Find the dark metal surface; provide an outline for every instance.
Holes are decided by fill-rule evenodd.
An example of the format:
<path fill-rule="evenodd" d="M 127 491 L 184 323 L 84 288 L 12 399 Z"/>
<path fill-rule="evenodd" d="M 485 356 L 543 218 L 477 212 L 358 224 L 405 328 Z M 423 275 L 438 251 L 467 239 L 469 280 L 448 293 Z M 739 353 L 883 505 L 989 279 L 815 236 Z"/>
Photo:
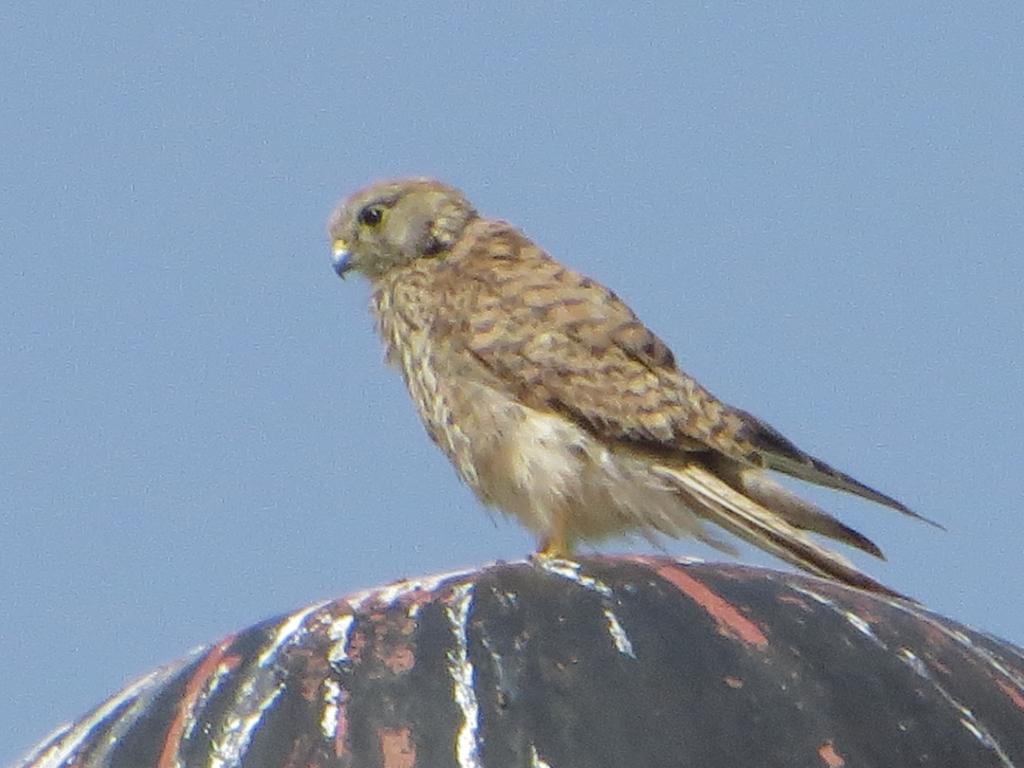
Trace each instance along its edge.
<path fill-rule="evenodd" d="M 908 602 L 874 596 L 815 578 L 737 566 L 681 562 L 666 558 L 591 557 L 576 562 L 512 563 L 396 584 L 316 606 L 244 630 L 136 682 L 73 725 L 61 729 L 24 761 L 23 766 L 218 766 L 537 767 L 755 767 L 1024 766 L 1024 654 L 1019 648 L 952 623 Z"/>

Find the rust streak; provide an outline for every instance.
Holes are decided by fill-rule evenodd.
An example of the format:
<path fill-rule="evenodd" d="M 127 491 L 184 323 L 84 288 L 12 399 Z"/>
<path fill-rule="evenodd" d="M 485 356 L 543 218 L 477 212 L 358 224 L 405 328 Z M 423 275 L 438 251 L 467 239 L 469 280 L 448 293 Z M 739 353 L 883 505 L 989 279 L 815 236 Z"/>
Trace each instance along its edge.
<path fill-rule="evenodd" d="M 222 663 L 230 669 L 236 668 L 241 660 L 238 655 L 226 656 L 226 652 L 236 637 L 231 635 L 221 641 L 210 650 L 192 675 L 178 704 L 174 718 L 168 728 L 166 738 L 156 768 L 172 768 L 177 765 L 181 742 L 185 730 L 187 718 L 198 701 L 204 688 Z"/>
<path fill-rule="evenodd" d="M 341 757 L 346 751 L 346 744 L 348 729 L 347 704 L 347 694 L 342 690 L 342 698 L 339 702 L 338 720 L 335 729 L 333 746 L 335 757 Z"/>
<path fill-rule="evenodd" d="M 806 601 L 794 595 L 781 594 L 777 597 L 777 601 L 781 604 L 787 604 L 794 605 L 809 613 L 811 612 L 811 608 Z"/>
<path fill-rule="evenodd" d="M 407 672 L 413 668 L 415 664 L 415 655 L 412 648 L 407 645 L 399 645 L 382 654 L 381 659 L 385 665 L 392 673 L 399 674 Z"/>
<path fill-rule="evenodd" d="M 356 663 L 360 661 L 362 657 L 362 653 L 367 644 L 367 639 L 364 631 L 357 628 L 351 633 L 345 650 L 350 661 Z"/>
<path fill-rule="evenodd" d="M 766 646 L 768 642 L 766 636 L 756 624 L 742 615 L 733 605 L 703 584 L 676 567 L 664 566 L 657 569 L 657 574 L 672 584 L 706 610 L 716 623 L 719 633 L 724 636 L 737 638 L 746 643 L 760 647 Z"/>
<path fill-rule="evenodd" d="M 379 732 L 379 736 L 384 768 L 413 768 L 416 760 L 416 750 L 411 738 L 411 733 L 409 727 L 399 727 L 397 728 L 382 728 Z"/>
<path fill-rule="evenodd" d="M 1001 680 L 996 683 L 1002 691 L 1009 697 L 1018 708 L 1024 710 L 1024 696 L 1019 689 L 1004 681 Z"/>
<path fill-rule="evenodd" d="M 818 751 L 819 755 L 824 763 L 829 768 L 842 768 L 846 765 L 845 760 L 835 749 L 831 739 L 822 744 Z"/>

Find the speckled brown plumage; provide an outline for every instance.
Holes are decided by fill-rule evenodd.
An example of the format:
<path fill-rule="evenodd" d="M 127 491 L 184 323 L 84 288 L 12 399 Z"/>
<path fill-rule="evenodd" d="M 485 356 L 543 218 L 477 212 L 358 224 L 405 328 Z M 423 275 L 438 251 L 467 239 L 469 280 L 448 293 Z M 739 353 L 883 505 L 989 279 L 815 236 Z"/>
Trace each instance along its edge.
<path fill-rule="evenodd" d="M 428 178 L 379 183 L 350 197 L 333 215 L 329 226 L 339 275 L 354 269 L 369 277 L 373 285 L 373 306 L 389 357 L 401 370 L 427 431 L 482 500 L 517 518 L 542 539 L 542 555 L 568 554 L 574 542 L 624 534 L 694 536 L 727 550 L 729 546 L 710 535 L 702 523 L 708 520 L 804 569 L 877 591 L 890 591 L 806 535 L 811 530 L 881 557 L 881 552 L 870 540 L 778 485 L 765 472 L 768 468 L 862 496 L 916 517 L 906 506 L 801 451 L 769 425 L 719 400 L 677 367 L 672 353 L 610 289 L 558 263 L 508 223 L 482 218 L 459 191 Z"/>

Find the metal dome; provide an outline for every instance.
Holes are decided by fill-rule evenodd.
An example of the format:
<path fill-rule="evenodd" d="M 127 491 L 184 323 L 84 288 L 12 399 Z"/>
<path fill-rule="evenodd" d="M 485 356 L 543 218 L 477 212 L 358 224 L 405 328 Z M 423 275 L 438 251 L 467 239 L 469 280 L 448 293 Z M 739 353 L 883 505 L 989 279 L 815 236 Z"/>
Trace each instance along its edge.
<path fill-rule="evenodd" d="M 22 766 L 268 766 L 312 768 L 323 766 L 566 768 L 693 766 L 772 767 L 1024 766 L 1024 652 L 1012 645 L 966 628 L 906 601 L 881 597 L 811 577 L 738 566 L 681 561 L 660 557 L 589 557 L 574 561 L 499 563 L 471 571 L 409 580 L 321 604 L 245 629 L 139 680 L 38 747 Z"/>

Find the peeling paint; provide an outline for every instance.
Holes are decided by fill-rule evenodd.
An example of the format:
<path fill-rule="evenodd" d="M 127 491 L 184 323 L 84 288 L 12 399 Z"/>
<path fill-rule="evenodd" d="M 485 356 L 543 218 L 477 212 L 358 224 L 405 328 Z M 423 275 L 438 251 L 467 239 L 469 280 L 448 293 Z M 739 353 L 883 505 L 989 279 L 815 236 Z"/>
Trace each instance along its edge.
<path fill-rule="evenodd" d="M 209 650 L 190 678 L 179 701 L 174 718 L 168 728 L 162 752 L 157 764 L 159 768 L 176 768 L 180 763 L 179 754 L 181 742 L 195 727 L 195 713 L 201 706 L 205 696 L 215 688 L 224 675 L 238 666 L 241 659 L 236 655 L 227 656 L 227 651 L 236 637 L 232 635 L 218 643 Z"/>
<path fill-rule="evenodd" d="M 231 714 L 222 722 L 218 736 L 211 737 L 212 754 L 209 764 L 211 768 L 237 768 L 241 766 L 254 733 L 265 714 L 279 698 L 285 687 L 281 681 L 267 687 L 260 697 L 256 692 L 260 687 L 255 680 L 266 678 L 254 678 L 244 685 L 237 698 L 238 704 L 231 708 Z"/>
<path fill-rule="evenodd" d="M 158 669 L 137 680 L 106 702 L 86 718 L 66 729 L 60 739 L 40 752 L 36 752 L 32 764 L 32 768 L 61 768 L 70 764 L 77 750 L 88 743 L 89 738 L 95 728 L 109 717 L 126 702 L 144 695 L 148 692 L 158 693 L 160 684 L 177 671 L 178 666 Z"/>
<path fill-rule="evenodd" d="M 303 610 L 293 613 L 281 622 L 273 638 L 256 660 L 257 666 L 264 667 L 274 660 L 284 647 L 298 636 L 302 630 L 302 625 L 308 616 L 329 603 L 325 601 L 313 605 Z"/>
<path fill-rule="evenodd" d="M 1017 688 L 1001 680 L 996 681 L 998 686 L 1011 700 L 1017 708 L 1024 710 L 1024 694 Z"/>
<path fill-rule="evenodd" d="M 807 602 L 793 595 L 783 593 L 778 596 L 777 601 L 780 604 L 785 604 L 797 606 L 807 613 L 810 613 L 812 610 L 811 606 L 807 604 Z"/>
<path fill-rule="evenodd" d="M 737 638 L 750 645 L 764 648 L 768 643 L 767 638 L 756 624 L 744 616 L 730 603 L 715 593 L 704 584 L 675 567 L 662 567 L 657 569 L 658 575 L 670 582 L 704 609 L 714 619 L 720 635 Z"/>
<path fill-rule="evenodd" d="M 411 737 L 411 729 L 405 726 L 393 728 L 382 728 L 379 732 L 379 740 L 383 761 L 384 768 L 414 768 L 416 760 L 416 749 Z"/>
<path fill-rule="evenodd" d="M 822 744 L 818 751 L 818 753 L 825 765 L 829 768 L 843 768 L 846 764 L 845 759 L 835 750 L 833 742 L 830 740 Z"/>
<path fill-rule="evenodd" d="M 413 668 L 415 664 L 415 654 L 411 646 L 405 644 L 394 646 L 385 653 L 381 655 L 381 660 L 384 664 L 392 673 L 399 674 L 407 672 Z"/>
<path fill-rule="evenodd" d="M 370 605 L 380 608 L 390 608 L 402 599 L 414 593 L 422 593 L 426 595 L 433 595 L 443 586 L 453 581 L 464 578 L 476 573 L 479 569 L 460 569 L 420 578 L 399 580 L 384 586 L 359 591 L 350 595 L 346 600 L 355 614 Z"/>

